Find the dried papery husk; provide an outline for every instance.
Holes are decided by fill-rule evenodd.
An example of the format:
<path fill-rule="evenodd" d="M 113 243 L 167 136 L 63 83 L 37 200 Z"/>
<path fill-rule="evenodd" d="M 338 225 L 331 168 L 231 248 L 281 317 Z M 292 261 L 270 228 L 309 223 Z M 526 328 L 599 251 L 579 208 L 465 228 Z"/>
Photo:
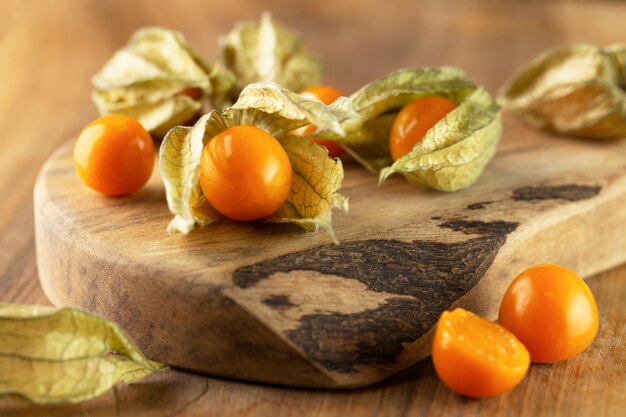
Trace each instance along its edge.
<path fill-rule="evenodd" d="M 626 136 L 626 95 L 623 88 L 626 83 L 626 71 L 623 64 L 626 54 L 624 45 L 616 45 L 605 48 L 587 44 L 574 44 L 551 49 L 544 52 L 518 70 L 501 89 L 498 99 L 501 104 L 530 125 L 553 133 L 597 139 L 614 139 Z"/>

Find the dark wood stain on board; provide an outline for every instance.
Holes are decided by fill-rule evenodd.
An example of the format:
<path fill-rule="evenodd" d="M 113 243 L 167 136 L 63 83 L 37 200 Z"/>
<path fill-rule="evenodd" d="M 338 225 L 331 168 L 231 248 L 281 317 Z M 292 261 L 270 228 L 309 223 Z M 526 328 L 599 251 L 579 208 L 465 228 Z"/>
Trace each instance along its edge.
<path fill-rule="evenodd" d="M 331 313 L 327 314 L 312 314 L 301 317 L 301 326 L 287 332 L 287 337 L 304 351 L 308 357 L 329 370 L 344 373 L 356 372 L 359 365 L 386 367 L 392 365 L 403 350 L 403 343 L 413 342 L 428 331 L 436 321 L 441 311 L 431 311 L 427 300 L 394 297 L 387 299 L 385 304 L 378 308 L 352 314 Z"/>
<path fill-rule="evenodd" d="M 543 200 L 558 199 L 570 201 L 577 201 L 594 197 L 601 191 L 601 186 L 587 186 L 572 184 L 566 184 L 568 185 L 554 186 L 525 187 L 514 190 L 512 198 L 513 200 L 522 201 Z"/>
<path fill-rule="evenodd" d="M 306 355 L 329 370 L 346 373 L 355 372 L 358 365 L 372 364 L 383 366 L 392 364 L 403 349 L 403 344 L 420 338 L 435 324 L 439 314 L 475 285 L 488 269 L 509 234 L 517 228 L 517 223 L 501 221 L 487 222 L 455 219 L 439 224 L 439 227 L 451 229 L 474 237 L 464 241 L 447 243 L 434 241 L 417 240 L 410 242 L 381 239 L 347 242 L 340 245 L 329 245 L 294 253 L 240 268 L 234 272 L 233 280 L 241 289 L 250 288 L 275 273 L 306 270 L 358 280 L 372 291 L 395 294 L 399 297 L 389 297 L 382 306 L 353 314 L 333 313 L 310 314 L 301 317 L 301 326 L 286 333 L 287 337 L 304 351 Z"/>
<path fill-rule="evenodd" d="M 475 203 L 474 203 L 467 206 L 468 209 L 471 210 L 478 210 L 483 209 L 488 205 L 495 203 L 495 201 L 483 201 Z"/>
<path fill-rule="evenodd" d="M 272 295 L 262 300 L 263 303 L 267 305 L 276 309 L 286 309 L 295 306 L 286 295 Z"/>
<path fill-rule="evenodd" d="M 504 237 L 514 231 L 518 227 L 518 223 L 503 221 L 493 221 L 489 222 L 470 220 L 454 219 L 445 222 L 438 225 L 439 227 L 446 228 L 469 235 L 474 235 L 493 236 Z"/>

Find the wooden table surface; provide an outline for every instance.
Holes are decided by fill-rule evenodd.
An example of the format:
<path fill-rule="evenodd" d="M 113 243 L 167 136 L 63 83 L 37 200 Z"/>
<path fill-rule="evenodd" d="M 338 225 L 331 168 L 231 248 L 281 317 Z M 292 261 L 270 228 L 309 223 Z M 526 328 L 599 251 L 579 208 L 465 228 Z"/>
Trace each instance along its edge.
<path fill-rule="evenodd" d="M 326 82 L 349 92 L 391 70 L 402 67 L 458 65 L 494 93 L 515 67 L 546 48 L 564 42 L 585 41 L 601 45 L 626 41 L 626 3 L 617 2 L 449 1 L 327 1 L 311 2 L 235 0 L 202 2 L 194 0 L 161 1 L 39 0 L 0 0 L 0 196 L 0 302 L 48 304 L 37 280 L 33 228 L 32 189 L 38 169 L 55 148 L 72 137 L 97 114 L 90 100 L 90 78 L 115 49 L 122 45 L 135 28 L 147 25 L 163 25 L 183 31 L 190 42 L 209 58 L 217 57 L 217 38 L 229 31 L 235 21 L 257 19 L 263 10 L 270 10 L 278 20 L 298 30 L 312 50 L 326 62 Z M 551 365 L 533 365 L 525 381 L 511 393 L 489 400 L 467 400 L 452 393 L 438 381 L 429 358 L 376 387 L 344 392 L 316 391 L 244 383 L 171 370 L 153 376 L 135 385 L 118 387 L 99 398 L 80 404 L 38 408 L 21 401 L 0 399 L 0 416 L 204 416 L 208 415 L 267 416 L 448 416 L 514 416 L 614 416 L 626 409 L 626 362 L 624 349 L 626 335 L 626 265 L 589 279 L 601 313 L 600 333 L 591 348 L 567 362 Z"/>

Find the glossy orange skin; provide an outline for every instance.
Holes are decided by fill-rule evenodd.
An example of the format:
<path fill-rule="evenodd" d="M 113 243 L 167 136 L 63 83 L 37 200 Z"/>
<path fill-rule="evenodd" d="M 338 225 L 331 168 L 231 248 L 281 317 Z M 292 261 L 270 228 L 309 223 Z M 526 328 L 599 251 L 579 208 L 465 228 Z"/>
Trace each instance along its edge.
<path fill-rule="evenodd" d="M 446 311 L 442 314 L 436 326 L 432 349 L 432 359 L 436 372 L 444 384 L 459 394 L 470 397 L 491 397 L 508 391 L 521 382 L 528 370 L 530 363 L 529 353 L 513 334 L 498 324 L 479 317 L 468 311 L 458 308 L 450 312 Z"/>
<path fill-rule="evenodd" d="M 581 352 L 591 344 L 598 330 L 598 309 L 592 293 L 583 280 L 569 269 L 555 265 L 540 265 L 528 269 L 520 274 L 509 286 L 503 298 L 499 312 L 499 323 L 517 336 L 529 351 L 533 362 L 546 363 L 564 360 Z"/>
<path fill-rule="evenodd" d="M 95 120 L 88 124 L 80 134 L 74 145 L 73 152 L 73 161 L 75 169 L 82 182 L 92 189 L 100 193 L 111 196 L 122 196 L 131 194 L 143 187 L 150 177 L 153 169 L 154 161 L 154 145 L 150 135 L 137 120 L 127 116 L 119 115 L 108 115 Z"/>
<path fill-rule="evenodd" d="M 286 152 L 275 138 L 261 129 L 251 126 L 236 126 L 228 129 L 215 136 L 206 145 L 202 153 L 200 185 L 206 198 L 216 210 L 226 217 L 240 221 L 251 221 L 267 217 L 277 211 L 284 203 L 290 191 L 292 182 L 292 167 Z"/>
<path fill-rule="evenodd" d="M 419 98 L 405 106 L 397 115 L 392 126 L 390 137 L 390 149 L 393 160 L 397 160 L 412 150 L 415 145 L 422 140 L 428 131 L 438 122 L 445 117 L 448 113 L 456 108 L 456 104 L 450 100 L 442 97 L 435 96 Z"/>
<path fill-rule="evenodd" d="M 332 87 L 323 85 L 319 85 L 304 89 L 299 93 L 303 96 L 319 100 L 325 104 L 328 105 L 335 101 L 339 97 L 343 96 L 342 92 Z M 309 124 L 309 125 L 296 129 L 291 132 L 296 135 L 310 137 L 310 140 L 328 149 L 328 155 L 333 158 L 337 157 L 344 153 L 344 151 L 338 144 L 333 141 L 314 138 L 309 136 L 317 130 L 316 125 Z"/>

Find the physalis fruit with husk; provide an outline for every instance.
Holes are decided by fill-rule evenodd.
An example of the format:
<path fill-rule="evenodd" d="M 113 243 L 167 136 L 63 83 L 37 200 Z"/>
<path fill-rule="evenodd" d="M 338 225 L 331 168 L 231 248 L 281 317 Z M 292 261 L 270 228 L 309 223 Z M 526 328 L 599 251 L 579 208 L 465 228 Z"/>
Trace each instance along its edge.
<path fill-rule="evenodd" d="M 345 126 L 346 137 L 333 136 L 332 131 L 323 138 L 334 139 L 367 169 L 378 175 L 380 184 L 394 173 L 401 173 L 411 182 L 442 191 L 456 191 L 470 186 L 476 181 L 487 164 L 493 157 L 502 132 L 501 109 L 485 89 L 477 85 L 460 69 L 444 67 L 440 68 L 406 69 L 393 72 L 365 86 L 336 105 L 359 115 L 358 122 L 353 119 L 348 121 L 351 126 Z M 418 100 L 430 97 L 442 97 L 453 104 L 443 118 L 437 121 L 409 151 L 393 160 L 390 148 L 390 136 L 394 122 L 404 107 Z"/>
<path fill-rule="evenodd" d="M 626 137 L 626 45 L 614 45 L 604 48 L 588 44 L 574 44 L 554 48 L 544 52 L 522 67 L 501 89 L 498 100 L 504 106 L 530 125 L 554 133 L 596 139 L 613 139 Z"/>
<path fill-rule="evenodd" d="M 350 126 L 357 115 L 341 107 L 342 100 L 338 101 L 337 106 L 327 106 L 317 100 L 301 96 L 271 82 L 249 84 L 242 92 L 235 104 L 223 111 L 215 110 L 201 117 L 193 127 L 176 127 L 167 134 L 160 149 L 160 168 L 165 184 L 169 208 L 175 216 L 168 227 L 169 231 L 187 233 L 197 226 L 204 226 L 224 218 L 216 206 L 212 205 L 202 189 L 201 178 L 203 153 L 206 147 L 213 149 L 212 141 L 219 140 L 223 132 L 238 126 L 248 126 L 261 130 L 275 139 L 287 155 L 291 170 L 291 183 L 285 200 L 276 211 L 263 219 L 267 222 L 284 223 L 295 223 L 309 232 L 322 228 L 334 239 L 331 216 L 334 206 L 347 211 L 347 200 L 338 192 L 344 176 L 341 160 L 329 158 L 326 149 L 305 138 L 289 133 L 293 130 L 311 123 L 316 125 L 321 132 L 330 132 L 339 137 L 345 135 L 344 126 Z M 233 188 L 233 201 L 241 197 L 236 195 L 241 189 Z M 253 167 L 241 165 L 241 175 L 248 175 L 244 171 Z M 231 164 L 230 160 L 222 159 L 220 163 Z M 241 200 L 242 205 L 250 202 Z"/>
<path fill-rule="evenodd" d="M 133 34 L 126 46 L 117 51 L 93 79 L 93 99 L 101 115 L 122 114 L 135 118 L 156 138 L 162 138 L 172 127 L 193 123 L 208 102 L 214 109 L 224 109 L 236 101 L 242 89 L 249 83 L 264 81 L 274 81 L 286 88 L 295 91 L 319 83 L 322 76 L 322 65 L 308 50 L 298 36 L 274 21 L 266 12 L 258 23 L 239 23 L 221 42 L 223 65 L 210 63 L 191 47 L 180 32 L 158 27 L 143 28 Z"/>
<path fill-rule="evenodd" d="M 168 29 L 153 27 L 147 27 L 139 30 L 133 34 L 127 45 L 118 51 L 114 55 L 93 78 L 93 99 L 101 115 L 122 114 L 135 118 L 154 136 L 161 137 L 172 127 L 190 122 L 200 113 L 207 98 L 220 101 L 222 96 L 231 88 L 234 81 L 231 75 L 220 67 L 209 64 L 187 43 L 182 34 Z"/>

